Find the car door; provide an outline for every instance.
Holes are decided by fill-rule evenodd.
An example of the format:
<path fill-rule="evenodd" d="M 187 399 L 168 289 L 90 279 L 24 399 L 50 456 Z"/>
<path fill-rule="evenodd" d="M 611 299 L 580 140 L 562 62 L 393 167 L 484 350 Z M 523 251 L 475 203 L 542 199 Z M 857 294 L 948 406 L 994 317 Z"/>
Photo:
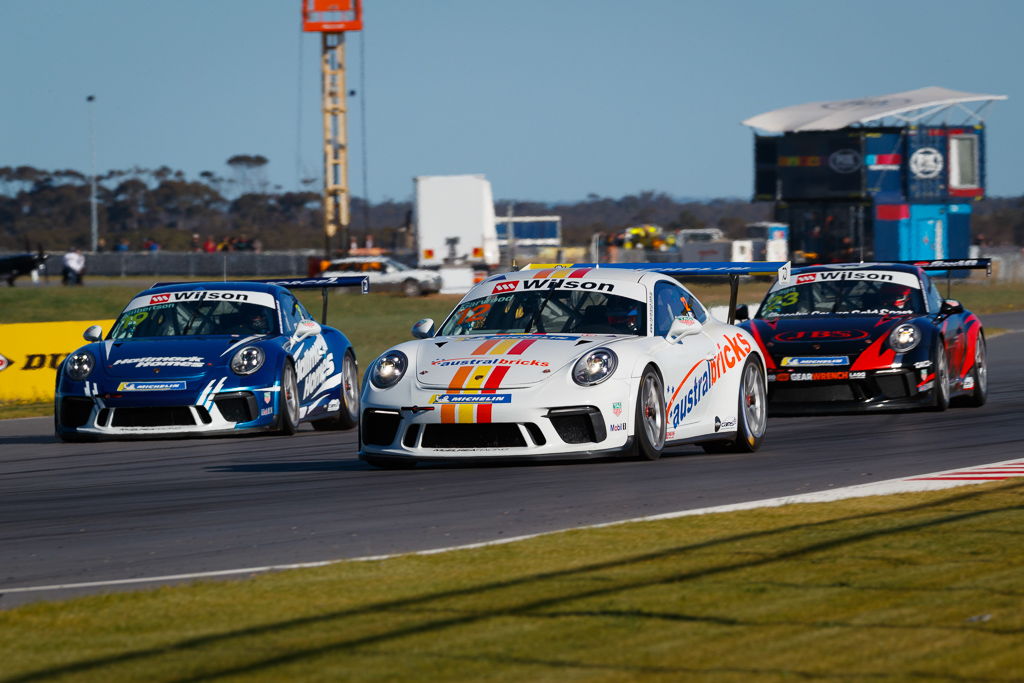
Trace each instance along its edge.
<path fill-rule="evenodd" d="M 712 401 L 713 383 L 710 361 L 713 357 L 713 345 L 707 334 L 702 332 L 685 337 L 673 343 L 666 338 L 676 316 L 691 315 L 703 324 L 707 321 L 707 313 L 687 290 L 674 282 L 665 280 L 655 283 L 652 317 L 654 324 L 654 333 L 663 343 L 655 347 L 655 359 L 664 374 L 666 409 L 666 438 L 684 438 L 692 434 L 679 432 L 688 427 L 687 432 L 700 433 L 698 425 L 707 415 L 709 405 Z"/>
<path fill-rule="evenodd" d="M 300 406 L 307 407 L 324 381 L 322 363 L 330 351 L 322 334 L 308 336 L 293 343 L 289 350 L 295 366 Z M 289 293 L 282 298 L 285 332 L 294 338 L 295 330 L 300 322 L 313 319 L 303 305 Z M 304 409 L 300 415 L 305 416 Z"/>

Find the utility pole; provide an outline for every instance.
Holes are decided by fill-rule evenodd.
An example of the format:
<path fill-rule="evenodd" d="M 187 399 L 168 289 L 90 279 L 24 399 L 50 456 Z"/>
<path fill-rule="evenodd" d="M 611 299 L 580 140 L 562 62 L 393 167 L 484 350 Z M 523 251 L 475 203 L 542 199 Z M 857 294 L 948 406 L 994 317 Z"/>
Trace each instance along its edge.
<path fill-rule="evenodd" d="M 98 245 L 98 208 L 96 164 L 95 120 L 94 109 L 95 96 L 90 94 L 87 98 L 87 105 L 89 117 L 89 129 L 91 164 L 90 199 L 91 231 L 91 252 L 96 252 Z"/>
<path fill-rule="evenodd" d="M 321 33 L 321 64 L 324 176 L 323 200 L 324 236 L 324 259 L 331 259 L 332 238 L 339 235 L 341 251 L 347 252 L 349 247 L 350 195 L 348 183 L 347 114 L 345 76 L 345 31 L 362 30 L 362 0 L 302 0 L 303 31 Z"/>

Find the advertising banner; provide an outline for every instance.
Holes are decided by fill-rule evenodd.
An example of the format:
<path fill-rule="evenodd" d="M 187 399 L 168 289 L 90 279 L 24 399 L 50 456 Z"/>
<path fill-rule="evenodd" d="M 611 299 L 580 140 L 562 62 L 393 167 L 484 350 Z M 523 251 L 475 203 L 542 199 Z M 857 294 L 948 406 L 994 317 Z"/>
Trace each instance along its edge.
<path fill-rule="evenodd" d="M 57 368 L 66 356 L 87 343 L 83 338 L 83 332 L 91 325 L 100 325 L 106 332 L 113 325 L 114 320 L 8 324 L 0 324 L 0 402 L 39 402 L 53 400 Z"/>

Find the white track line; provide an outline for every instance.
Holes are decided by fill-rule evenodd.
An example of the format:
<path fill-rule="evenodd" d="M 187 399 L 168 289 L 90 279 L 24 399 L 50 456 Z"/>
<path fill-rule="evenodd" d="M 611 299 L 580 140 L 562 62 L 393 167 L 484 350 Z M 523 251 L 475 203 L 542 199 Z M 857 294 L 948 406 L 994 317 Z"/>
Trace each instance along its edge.
<path fill-rule="evenodd" d="M 157 576 L 62 584 L 16 587 L 0 587 L 0 595 L 7 594 L 118 586 L 246 575 L 295 569 L 313 568 L 346 562 L 378 561 L 403 556 L 421 556 L 507 544 L 570 530 L 599 528 L 637 522 L 672 519 L 689 516 L 721 513 L 793 504 L 829 502 L 852 498 L 939 490 L 988 481 L 1024 476 L 1024 460 L 1014 459 L 968 468 L 960 468 L 939 472 L 802 494 L 653 515 L 562 530 L 543 532 L 502 539 L 420 551 L 311 562 L 274 565 Z"/>

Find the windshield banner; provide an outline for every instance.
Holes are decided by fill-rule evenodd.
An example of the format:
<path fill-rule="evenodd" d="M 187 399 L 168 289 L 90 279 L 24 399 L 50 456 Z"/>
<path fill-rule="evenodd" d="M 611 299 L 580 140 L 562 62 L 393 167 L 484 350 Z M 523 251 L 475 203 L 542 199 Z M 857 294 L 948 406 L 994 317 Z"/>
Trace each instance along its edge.
<path fill-rule="evenodd" d="M 268 293 L 252 291 L 203 290 L 196 290 L 192 291 L 181 291 L 158 293 L 147 293 L 133 299 L 125 309 L 127 311 L 150 306 L 172 304 L 182 302 L 215 301 L 222 301 L 241 302 L 259 305 L 270 308 L 275 308 L 274 296 Z"/>

